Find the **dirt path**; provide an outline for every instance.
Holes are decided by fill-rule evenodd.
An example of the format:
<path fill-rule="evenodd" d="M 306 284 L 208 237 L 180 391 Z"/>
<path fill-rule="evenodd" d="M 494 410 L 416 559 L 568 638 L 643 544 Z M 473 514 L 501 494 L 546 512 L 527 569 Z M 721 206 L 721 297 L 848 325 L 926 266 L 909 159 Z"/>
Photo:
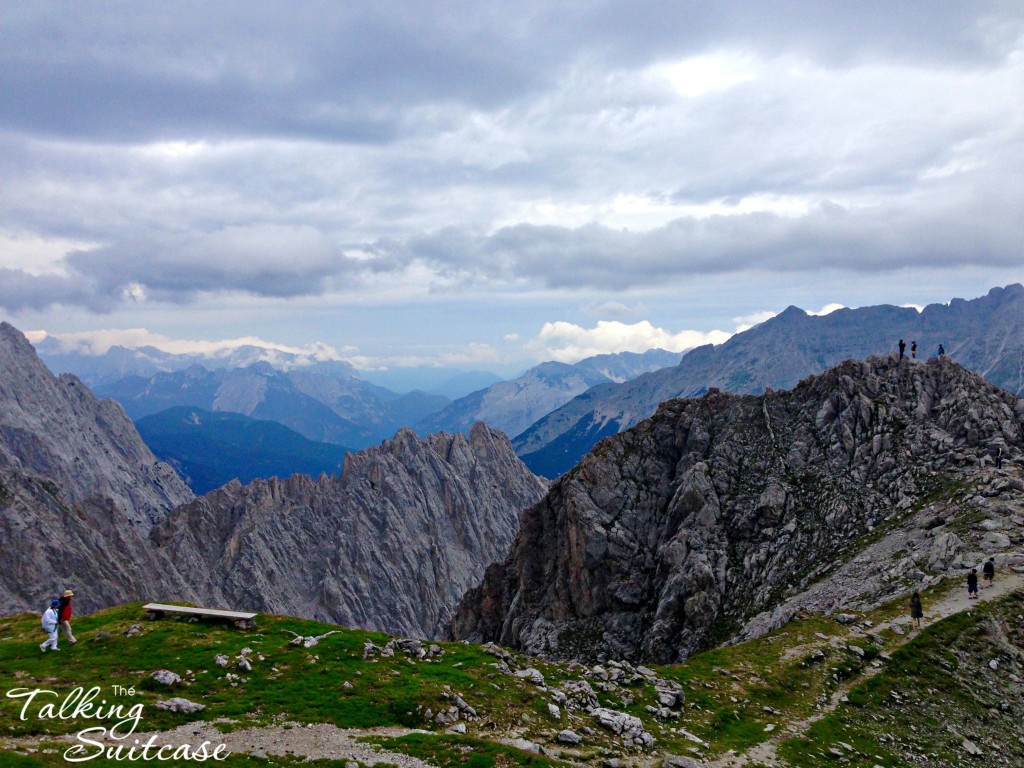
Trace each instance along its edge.
<path fill-rule="evenodd" d="M 207 741 L 210 752 L 223 743 L 229 753 L 249 754 L 260 757 L 287 756 L 309 759 L 351 760 L 366 766 L 382 763 L 397 765 L 401 768 L 435 768 L 432 764 L 405 754 L 387 751 L 372 744 L 358 741 L 361 737 L 376 736 L 390 738 L 427 731 L 392 727 L 373 729 L 345 729 L 329 724 L 304 725 L 288 723 L 277 726 L 257 727 L 221 732 L 216 724 L 199 721 L 184 724 L 174 729 L 156 732 L 135 733 L 123 740 L 101 739 L 94 735 L 88 737 L 112 747 L 120 746 L 125 750 L 133 746 L 137 748 L 155 735 L 154 750 L 160 745 L 189 746 L 193 749 Z M 33 751 L 44 741 L 39 738 L 26 739 L 12 739 L 0 745 L 0 749 L 15 749 L 19 751 Z M 76 735 L 72 734 L 45 738 L 46 743 L 63 742 L 70 748 L 77 742 Z M 82 743 L 87 755 L 98 751 L 98 746 Z"/>
<path fill-rule="evenodd" d="M 738 768 L 749 765 L 760 765 L 775 767 L 784 765 L 777 756 L 777 748 L 781 742 L 803 734 L 816 722 L 834 711 L 846 696 L 850 689 L 882 671 L 885 664 L 869 666 L 858 676 L 845 682 L 834 691 L 826 704 L 808 718 L 789 723 L 769 739 L 740 754 L 734 755 L 724 755 L 708 763 L 709 768 Z M 1012 592 L 1024 589 L 1024 573 L 1005 572 L 998 576 L 992 587 L 980 589 L 980 599 L 968 600 L 965 578 L 963 586 L 949 591 L 931 605 L 924 605 L 925 618 L 924 627 L 946 617 L 971 609 L 983 602 L 1001 597 Z M 870 631 L 875 634 L 898 625 L 906 634 L 896 636 L 895 642 L 887 645 L 887 652 L 898 648 L 915 637 L 921 631 L 912 628 L 910 617 L 905 615 L 889 621 L 874 625 Z M 857 636 L 844 635 L 830 639 L 830 644 L 836 646 L 847 644 Z"/>

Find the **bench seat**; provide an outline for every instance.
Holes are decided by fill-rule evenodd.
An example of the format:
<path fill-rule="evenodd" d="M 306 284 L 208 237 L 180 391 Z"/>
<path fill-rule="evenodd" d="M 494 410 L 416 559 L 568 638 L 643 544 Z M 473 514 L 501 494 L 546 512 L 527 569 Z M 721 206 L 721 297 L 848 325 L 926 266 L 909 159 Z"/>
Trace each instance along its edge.
<path fill-rule="evenodd" d="M 210 608 L 186 606 L 156 603 L 149 603 L 143 606 L 143 610 L 147 611 L 150 617 L 155 619 L 160 618 L 166 613 L 175 613 L 224 619 L 232 621 L 242 628 L 248 628 L 252 626 L 257 614 L 252 612 L 241 612 Z"/>

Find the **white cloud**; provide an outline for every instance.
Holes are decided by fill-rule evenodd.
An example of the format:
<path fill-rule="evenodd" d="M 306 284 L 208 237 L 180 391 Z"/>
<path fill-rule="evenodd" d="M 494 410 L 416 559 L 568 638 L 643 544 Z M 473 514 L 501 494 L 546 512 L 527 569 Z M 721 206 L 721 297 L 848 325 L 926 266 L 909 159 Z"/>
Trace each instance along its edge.
<path fill-rule="evenodd" d="M 94 242 L 57 237 L 44 237 L 24 232 L 0 231 L 0 268 L 19 268 L 31 275 L 67 275 L 64 260 L 68 252 L 97 246 Z"/>
<path fill-rule="evenodd" d="M 808 310 L 807 314 L 814 316 L 825 316 L 837 310 L 845 308 L 845 305 L 838 303 L 829 303 L 821 308 L 820 310 L 814 311 Z"/>
<path fill-rule="evenodd" d="M 681 352 L 708 343 L 719 344 L 730 338 L 731 334 L 723 331 L 715 330 L 707 332 L 690 330 L 672 332 L 657 327 L 645 320 L 632 324 L 627 324 L 617 321 L 598 321 L 594 328 L 585 328 L 569 322 L 561 321 L 545 323 L 530 346 L 538 352 L 541 359 L 569 363 L 574 363 L 585 358 L 600 354 L 624 352 L 643 352 L 650 349 L 659 348 L 674 352 Z"/>
<path fill-rule="evenodd" d="M 251 336 L 213 341 L 203 340 L 176 339 L 165 335 L 151 332 L 144 328 L 124 329 L 98 329 L 89 331 L 52 334 L 41 331 L 33 332 L 35 338 L 29 337 L 30 341 L 42 340 L 48 336 L 58 341 L 63 350 L 92 355 L 103 355 L 114 345 L 132 349 L 149 346 L 170 354 L 194 354 L 213 358 L 227 355 L 240 348 L 249 346 L 261 348 L 271 353 L 276 352 L 306 357 L 316 360 L 343 360 L 331 345 L 315 342 L 301 346 L 293 346 L 268 341 L 256 336 Z"/>
<path fill-rule="evenodd" d="M 352 355 L 345 360 L 359 370 L 368 371 L 384 371 L 396 368 L 420 368 L 473 367 L 477 365 L 486 365 L 501 361 L 500 352 L 490 345 L 482 343 L 470 343 L 459 349 L 447 350 L 435 355 L 416 355 L 412 354 L 376 356 L 362 355 Z"/>
<path fill-rule="evenodd" d="M 716 91 L 724 90 L 742 83 L 753 81 L 758 78 L 758 66 L 747 53 L 721 51 L 691 57 L 677 62 L 655 65 L 650 72 L 654 75 L 665 78 L 679 95 L 689 98 L 695 98 Z"/>
<path fill-rule="evenodd" d="M 736 324 L 735 332 L 738 333 L 745 331 L 752 327 L 768 320 L 777 315 L 779 313 L 772 311 L 760 311 L 743 316 L 732 318 Z"/>

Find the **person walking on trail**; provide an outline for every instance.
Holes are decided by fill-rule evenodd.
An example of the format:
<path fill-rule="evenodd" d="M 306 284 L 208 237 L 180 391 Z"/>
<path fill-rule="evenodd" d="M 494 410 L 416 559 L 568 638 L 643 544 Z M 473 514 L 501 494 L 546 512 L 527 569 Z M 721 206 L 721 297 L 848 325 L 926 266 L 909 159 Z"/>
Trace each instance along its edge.
<path fill-rule="evenodd" d="M 911 348 L 911 353 L 912 359 L 916 359 L 916 355 L 917 347 L 916 340 L 912 340 L 910 350 Z"/>
<path fill-rule="evenodd" d="M 978 581 L 977 570 L 975 567 L 967 576 L 968 599 L 978 599 Z"/>
<path fill-rule="evenodd" d="M 73 645 L 77 643 L 77 639 L 73 635 L 70 623 L 72 612 L 71 598 L 73 598 L 73 590 L 67 589 L 59 600 L 60 604 L 58 610 L 58 620 L 60 630 L 68 641 Z"/>
<path fill-rule="evenodd" d="M 994 558 L 990 557 L 983 565 L 983 587 L 990 587 L 993 585 L 995 570 Z"/>
<path fill-rule="evenodd" d="M 901 338 L 898 343 L 899 356 L 899 360 L 903 360 L 906 347 L 906 342 Z"/>
<path fill-rule="evenodd" d="M 923 608 L 919 592 L 915 591 L 912 595 L 910 602 L 911 616 L 915 627 L 920 628 L 923 615 Z"/>
<path fill-rule="evenodd" d="M 43 614 L 41 622 L 42 628 L 48 635 L 48 639 L 40 645 L 40 650 L 45 653 L 49 647 L 55 651 L 58 651 L 58 634 L 57 630 L 58 620 L 58 610 L 61 602 L 57 599 L 52 599 L 50 606 Z"/>

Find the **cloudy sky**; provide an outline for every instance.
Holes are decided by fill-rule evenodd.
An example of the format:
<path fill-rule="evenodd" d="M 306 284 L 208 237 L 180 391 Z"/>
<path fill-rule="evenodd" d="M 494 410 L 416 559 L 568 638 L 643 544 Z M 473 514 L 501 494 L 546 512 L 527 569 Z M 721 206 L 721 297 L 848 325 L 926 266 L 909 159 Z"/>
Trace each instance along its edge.
<path fill-rule="evenodd" d="M 658 346 L 678 350 L 727 335 L 792 303 L 815 312 L 829 305 L 918 304 L 970 297 L 1024 278 L 1024 4 L 1016 1 L 792 2 L 543 2 L 514 0 L 459 2 L 57 2 L 0 0 L 0 316 L 24 330 L 115 342 L 208 343 L 251 336 L 294 348 L 320 343 L 365 367 L 433 363 L 506 372 L 543 360 Z"/>

